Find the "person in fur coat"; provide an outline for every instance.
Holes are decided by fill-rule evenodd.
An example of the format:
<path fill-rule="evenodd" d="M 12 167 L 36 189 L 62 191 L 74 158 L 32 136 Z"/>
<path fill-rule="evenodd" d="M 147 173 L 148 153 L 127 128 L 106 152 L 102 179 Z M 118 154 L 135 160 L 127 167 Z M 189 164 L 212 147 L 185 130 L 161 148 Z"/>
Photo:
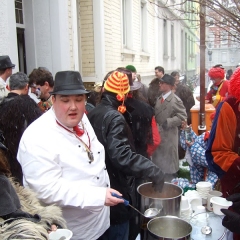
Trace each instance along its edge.
<path fill-rule="evenodd" d="M 36 197 L 35 193 L 29 189 L 25 188 L 21 186 L 11 178 L 11 174 L 10 172 L 8 163 L 5 154 L 6 148 L 1 141 L 0 144 L 0 182 L 1 186 L 0 193 L 0 239 L 4 240 L 11 239 L 26 239 L 45 240 L 50 238 L 48 234 L 54 226 L 54 225 L 62 228 L 66 228 L 66 223 L 62 216 L 62 212 L 60 208 L 56 206 L 43 206 L 40 202 Z"/>
<path fill-rule="evenodd" d="M 149 104 L 153 107 L 155 107 L 155 106 L 157 99 L 161 94 L 160 89 L 159 91 L 159 87 L 160 79 L 159 78 L 155 78 L 150 82 L 148 90 L 148 100 Z"/>

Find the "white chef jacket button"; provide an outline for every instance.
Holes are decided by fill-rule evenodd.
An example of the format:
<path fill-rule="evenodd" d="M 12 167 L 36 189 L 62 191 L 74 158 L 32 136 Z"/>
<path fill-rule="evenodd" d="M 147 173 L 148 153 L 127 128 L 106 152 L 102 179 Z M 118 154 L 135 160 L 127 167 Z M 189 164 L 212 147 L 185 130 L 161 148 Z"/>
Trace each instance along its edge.
<path fill-rule="evenodd" d="M 109 187 L 108 183 L 106 186 Z"/>
<path fill-rule="evenodd" d="M 96 178 L 99 179 L 99 177 Z"/>
<path fill-rule="evenodd" d="M 100 152 L 97 153 L 100 154 Z"/>
<path fill-rule="evenodd" d="M 81 145 L 78 145 L 78 147 L 81 147 Z"/>

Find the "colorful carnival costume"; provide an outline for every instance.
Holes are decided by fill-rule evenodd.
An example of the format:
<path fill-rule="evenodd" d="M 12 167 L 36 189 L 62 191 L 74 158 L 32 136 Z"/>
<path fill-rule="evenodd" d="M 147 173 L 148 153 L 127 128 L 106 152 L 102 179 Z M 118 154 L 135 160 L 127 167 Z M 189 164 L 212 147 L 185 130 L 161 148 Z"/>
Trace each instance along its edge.
<path fill-rule="evenodd" d="M 240 127 L 240 108 L 239 103 L 237 99 L 233 97 L 229 97 L 225 102 L 220 103 L 217 109 L 214 121 L 212 127 L 210 136 L 206 152 L 206 158 L 210 169 L 216 173 L 220 179 L 222 188 L 223 196 L 226 197 L 236 192 L 240 192 L 240 188 L 237 188 L 237 186 L 240 181 L 240 158 L 238 154 L 239 153 L 240 143 L 239 133 Z"/>
<path fill-rule="evenodd" d="M 215 107 L 217 107 L 220 102 L 224 100 L 225 100 L 228 95 L 229 81 L 225 80 L 224 81 L 225 72 L 223 68 L 221 67 L 214 67 L 209 70 L 208 74 L 210 78 L 213 82 L 212 87 L 211 85 L 210 90 L 207 94 L 205 98 L 210 103 Z"/>
<path fill-rule="evenodd" d="M 233 74 L 230 81 L 230 86 L 229 90 L 231 97 L 227 97 L 226 101 L 220 103 L 217 109 L 212 127 L 210 136 L 206 152 L 206 158 L 210 169 L 217 174 L 221 181 L 222 192 L 224 197 L 227 197 L 235 193 L 240 193 L 240 125 L 240 68 L 237 68 Z M 234 235 L 234 239 L 240 239 L 240 235 Z M 238 224 L 240 228 L 240 221 Z"/>
<path fill-rule="evenodd" d="M 215 185 L 218 179 L 218 177 L 214 172 L 209 170 L 206 173 L 206 177 L 205 175 L 205 171 L 208 167 L 208 166 L 205 155 L 205 151 L 207 147 L 209 132 L 204 133 L 199 136 L 198 137 L 192 129 L 191 130 L 191 137 L 193 141 L 193 143 L 189 148 L 186 143 L 185 132 L 184 130 L 181 131 L 180 136 L 180 143 L 183 149 L 185 150 L 188 148 L 191 156 L 192 164 L 190 167 L 190 175 L 192 183 L 197 183 L 200 181 L 206 181 L 211 182 L 213 186 Z"/>

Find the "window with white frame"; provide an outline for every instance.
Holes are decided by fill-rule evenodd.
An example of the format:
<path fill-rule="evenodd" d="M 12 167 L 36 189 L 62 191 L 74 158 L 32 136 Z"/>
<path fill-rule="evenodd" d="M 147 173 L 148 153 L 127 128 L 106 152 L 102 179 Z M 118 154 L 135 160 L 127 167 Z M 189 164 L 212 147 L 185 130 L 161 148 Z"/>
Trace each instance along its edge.
<path fill-rule="evenodd" d="M 210 32 L 208 35 L 208 38 L 207 43 L 209 48 L 213 48 L 214 47 L 214 43 L 215 39 L 214 32 Z"/>
<path fill-rule="evenodd" d="M 228 33 L 226 32 L 221 32 L 220 39 L 221 37 L 220 41 L 221 39 L 221 45 L 226 45 L 228 42 Z"/>
<path fill-rule="evenodd" d="M 213 27 L 215 25 L 215 21 L 216 21 L 214 18 L 208 17 L 208 22 L 209 26 Z"/>
<path fill-rule="evenodd" d="M 174 43 L 175 45 L 174 32 L 174 25 L 172 22 L 171 27 L 171 58 L 174 58 L 175 56 L 175 50 Z"/>
<path fill-rule="evenodd" d="M 237 43 L 235 38 L 232 34 L 231 38 L 230 42 L 231 40 L 231 47 L 235 48 L 234 47 L 236 48 L 237 47 Z"/>
<path fill-rule="evenodd" d="M 163 53 L 164 57 L 167 57 L 168 55 L 168 32 L 167 25 L 167 21 L 165 18 L 163 21 Z"/>
<path fill-rule="evenodd" d="M 181 69 L 184 69 L 184 60 L 185 62 L 184 56 L 185 54 L 184 53 L 185 47 L 184 42 L 185 44 L 184 36 L 184 32 L 182 28 L 181 30 L 181 49 L 180 47 L 181 51 L 181 59 L 180 57 L 181 61 Z"/>
<path fill-rule="evenodd" d="M 128 0 L 122 0 L 122 37 L 122 44 L 124 48 L 132 49 L 133 43 L 132 39 L 133 39 L 132 31 L 133 33 L 132 24 L 132 1 Z"/>
<path fill-rule="evenodd" d="M 190 42 L 191 40 L 191 57 L 193 57 L 194 51 L 194 44 L 192 36 Z"/>
<path fill-rule="evenodd" d="M 23 5 L 22 0 L 15 0 L 15 8 L 16 22 L 17 24 L 21 24 L 25 23 L 23 21 Z"/>
<path fill-rule="evenodd" d="M 227 62 L 227 52 L 222 52 L 221 55 L 221 61 L 222 63 Z"/>
<path fill-rule="evenodd" d="M 148 51 L 147 41 L 148 37 L 146 36 L 148 36 L 147 31 L 147 1 L 145 0 L 141 0 L 141 23 L 140 21 L 141 25 L 141 51 L 146 52 Z"/>
<path fill-rule="evenodd" d="M 191 50 L 191 45 L 190 36 L 188 36 L 188 55 L 190 58 Z"/>

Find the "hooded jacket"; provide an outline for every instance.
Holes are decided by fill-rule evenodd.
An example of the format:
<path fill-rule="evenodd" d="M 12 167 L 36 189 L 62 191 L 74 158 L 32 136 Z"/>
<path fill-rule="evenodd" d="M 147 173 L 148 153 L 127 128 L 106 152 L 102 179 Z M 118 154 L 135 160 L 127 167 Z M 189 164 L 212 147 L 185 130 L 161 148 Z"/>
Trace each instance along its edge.
<path fill-rule="evenodd" d="M 48 232 L 47 232 L 50 228 L 51 224 L 55 224 L 60 226 L 63 228 L 67 228 L 66 223 L 62 216 L 62 212 L 60 208 L 54 205 L 48 206 L 43 206 L 40 202 L 36 197 L 35 193 L 29 189 L 21 186 L 10 178 L 5 177 L 1 174 L 1 182 L 4 182 L 8 187 L 13 195 L 9 196 L 9 198 L 12 197 L 12 202 L 14 196 L 16 204 L 10 205 L 12 211 L 16 207 L 22 211 L 21 217 L 17 217 L 15 213 L 15 217 L 5 221 L 4 219 L 0 217 L 0 239 L 25 239 L 48 240 Z M 41 220 L 38 222 L 29 221 L 23 214 L 24 212 L 32 215 L 37 214 L 41 216 Z"/>

